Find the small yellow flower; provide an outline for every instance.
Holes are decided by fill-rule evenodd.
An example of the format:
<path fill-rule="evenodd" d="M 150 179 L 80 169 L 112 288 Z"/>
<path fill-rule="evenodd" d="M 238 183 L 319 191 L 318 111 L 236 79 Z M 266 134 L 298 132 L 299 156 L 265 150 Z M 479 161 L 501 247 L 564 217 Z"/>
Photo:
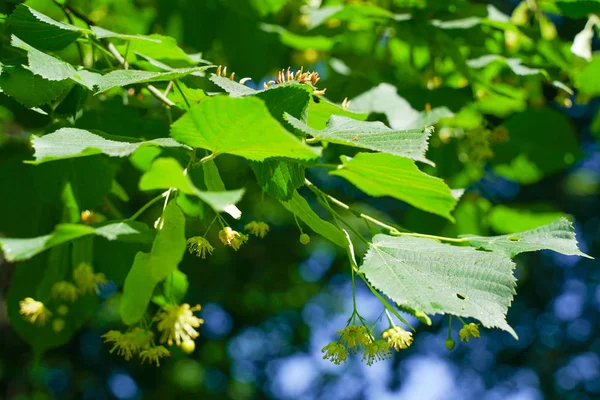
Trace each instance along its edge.
<path fill-rule="evenodd" d="M 348 352 L 346 348 L 342 343 L 331 342 L 323 348 L 322 351 L 324 353 L 323 359 L 328 359 L 335 364 L 338 365 L 342 362 L 346 363 Z"/>
<path fill-rule="evenodd" d="M 391 354 L 389 350 L 389 344 L 384 340 L 379 339 L 373 342 L 366 346 L 364 352 L 362 361 L 366 361 L 369 366 L 373 364 L 374 362 L 390 358 Z"/>
<path fill-rule="evenodd" d="M 60 318 L 52 321 L 52 327 L 53 331 L 57 333 L 61 332 L 64 328 L 66 324 L 65 325 L 65 320 Z"/>
<path fill-rule="evenodd" d="M 73 302 L 77 300 L 78 296 L 78 289 L 73 283 L 65 281 L 61 281 L 55 283 L 52 287 L 51 291 L 53 296 L 68 302 Z"/>
<path fill-rule="evenodd" d="M 253 235 L 260 238 L 264 238 L 266 236 L 270 229 L 269 225 L 263 222 L 255 221 L 253 221 L 245 225 L 244 229 L 249 232 Z"/>
<path fill-rule="evenodd" d="M 387 340 L 388 344 L 397 351 L 408 348 L 412 344 L 413 340 L 412 333 L 405 330 L 399 326 L 395 326 L 385 330 L 382 334 L 383 339 Z"/>
<path fill-rule="evenodd" d="M 226 227 L 219 232 L 219 237 L 224 245 L 229 245 L 236 251 L 248 240 L 248 236 L 233 230 L 229 227 Z"/>
<path fill-rule="evenodd" d="M 200 305 L 191 308 L 188 303 L 180 305 L 171 305 L 163 307 L 163 310 L 154 318 L 158 322 L 157 329 L 162 332 L 160 342 L 172 345 L 174 341 L 179 347 L 185 341 L 197 338 L 200 334 L 193 328 L 197 328 L 204 323 L 203 319 L 198 318 L 192 313 L 195 311 L 201 311 Z"/>
<path fill-rule="evenodd" d="M 97 285 L 107 283 L 105 275 L 101 273 L 94 273 L 92 266 L 86 263 L 80 263 L 73 271 L 73 279 L 79 290 L 80 294 L 98 294 L 98 290 Z"/>
<path fill-rule="evenodd" d="M 211 255 L 214 249 L 214 248 L 209 242 L 206 238 L 200 236 L 196 236 L 187 240 L 188 249 L 191 254 L 195 253 L 197 257 L 206 258 L 207 254 Z"/>
<path fill-rule="evenodd" d="M 140 358 L 142 359 L 142 363 L 146 362 L 151 363 L 156 362 L 156 366 L 160 367 L 159 360 L 161 358 L 170 356 L 170 352 L 163 346 L 156 346 L 140 352 Z"/>
<path fill-rule="evenodd" d="M 470 337 L 471 338 L 480 338 L 480 334 L 478 326 L 479 325 L 474 323 L 470 323 L 468 324 L 463 326 L 459 332 L 459 334 L 461 342 L 469 342 Z"/>
<path fill-rule="evenodd" d="M 361 347 L 369 345 L 373 341 L 366 327 L 362 326 L 351 325 L 342 330 L 335 332 L 341 335 L 340 341 L 346 344 L 347 348 L 355 352 Z"/>
<path fill-rule="evenodd" d="M 42 302 L 37 301 L 30 297 L 28 297 L 23 300 L 19 302 L 20 308 L 20 314 L 22 314 L 24 319 L 31 323 L 38 323 L 41 325 L 45 325 L 47 321 L 51 318 L 52 313 L 48 310 Z"/>
<path fill-rule="evenodd" d="M 110 352 L 113 353 L 116 349 L 119 356 L 123 356 L 126 360 L 130 360 L 133 356 L 141 351 L 148 349 L 151 346 L 153 338 L 153 333 L 140 328 L 134 328 L 133 330 L 124 334 L 119 331 L 112 330 L 101 336 L 103 337 L 105 343 L 113 343 L 114 345 Z"/>

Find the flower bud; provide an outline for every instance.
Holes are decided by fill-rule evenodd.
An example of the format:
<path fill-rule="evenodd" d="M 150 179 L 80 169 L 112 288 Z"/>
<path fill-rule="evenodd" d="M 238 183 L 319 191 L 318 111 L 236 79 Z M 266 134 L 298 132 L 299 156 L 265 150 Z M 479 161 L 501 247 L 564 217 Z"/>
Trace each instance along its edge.
<path fill-rule="evenodd" d="M 310 243 L 310 236 L 307 234 L 303 233 L 302 235 L 301 233 L 299 240 L 301 244 L 306 245 Z"/>
<path fill-rule="evenodd" d="M 451 351 L 455 346 L 455 342 L 452 338 L 448 338 L 447 340 L 446 338 L 445 344 L 446 348 Z"/>

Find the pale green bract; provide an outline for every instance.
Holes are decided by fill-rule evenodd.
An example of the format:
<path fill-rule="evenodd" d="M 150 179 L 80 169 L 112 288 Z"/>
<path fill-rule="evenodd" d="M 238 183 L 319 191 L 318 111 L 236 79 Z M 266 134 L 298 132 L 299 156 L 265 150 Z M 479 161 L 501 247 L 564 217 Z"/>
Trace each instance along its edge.
<path fill-rule="evenodd" d="M 122 297 L 120 303 L 120 314 L 124 323 L 130 325 L 140 320 L 145 313 L 156 285 L 176 270 L 183 257 L 186 248 L 185 227 L 185 218 L 182 212 L 175 202 L 170 202 L 163 214 L 164 225 L 158 231 L 150 253 L 138 252 L 124 284 Z"/>
<path fill-rule="evenodd" d="M 196 187 L 180 165 L 175 159 L 169 158 L 160 158 L 154 161 L 149 171 L 142 176 L 139 186 L 141 190 L 149 190 L 174 188 L 188 195 L 193 195 L 199 198 L 210 206 L 217 212 L 225 211 L 234 218 L 239 219 L 241 216 L 241 212 L 234 204 L 240 200 L 244 193 L 243 189 L 228 191 L 201 191 Z"/>

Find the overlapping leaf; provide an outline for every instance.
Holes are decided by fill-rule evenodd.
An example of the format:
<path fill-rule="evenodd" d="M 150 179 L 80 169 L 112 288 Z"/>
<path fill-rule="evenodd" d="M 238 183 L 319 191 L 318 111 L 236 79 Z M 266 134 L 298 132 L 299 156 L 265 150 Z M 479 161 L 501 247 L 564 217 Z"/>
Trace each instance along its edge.
<path fill-rule="evenodd" d="M 429 137 L 431 133 L 430 129 L 392 130 L 380 122 L 358 121 L 350 118 L 333 115 L 324 130 L 316 130 L 311 128 L 306 124 L 286 113 L 286 118 L 293 127 L 320 140 L 378 151 L 405 157 L 431 164 L 425 157 Z"/>
<path fill-rule="evenodd" d="M 214 66 L 203 66 L 199 67 L 174 69 L 166 72 L 156 72 L 136 70 L 116 70 L 100 77 L 97 82 L 97 93 L 101 93 L 115 87 L 121 87 L 133 84 L 154 82 L 163 81 L 168 81 L 181 78 L 188 75 L 200 74 Z"/>

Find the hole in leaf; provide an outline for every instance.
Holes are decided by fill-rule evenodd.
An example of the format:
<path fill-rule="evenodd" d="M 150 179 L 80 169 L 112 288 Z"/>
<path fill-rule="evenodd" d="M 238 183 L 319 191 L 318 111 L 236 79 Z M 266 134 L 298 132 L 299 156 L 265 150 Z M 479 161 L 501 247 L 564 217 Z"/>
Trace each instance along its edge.
<path fill-rule="evenodd" d="M 509 236 L 508 239 L 510 241 L 520 241 L 520 238 L 516 236 Z"/>
<path fill-rule="evenodd" d="M 457 297 L 462 300 L 465 300 L 466 298 L 466 296 L 462 294 L 458 293 L 456 293 Z"/>

